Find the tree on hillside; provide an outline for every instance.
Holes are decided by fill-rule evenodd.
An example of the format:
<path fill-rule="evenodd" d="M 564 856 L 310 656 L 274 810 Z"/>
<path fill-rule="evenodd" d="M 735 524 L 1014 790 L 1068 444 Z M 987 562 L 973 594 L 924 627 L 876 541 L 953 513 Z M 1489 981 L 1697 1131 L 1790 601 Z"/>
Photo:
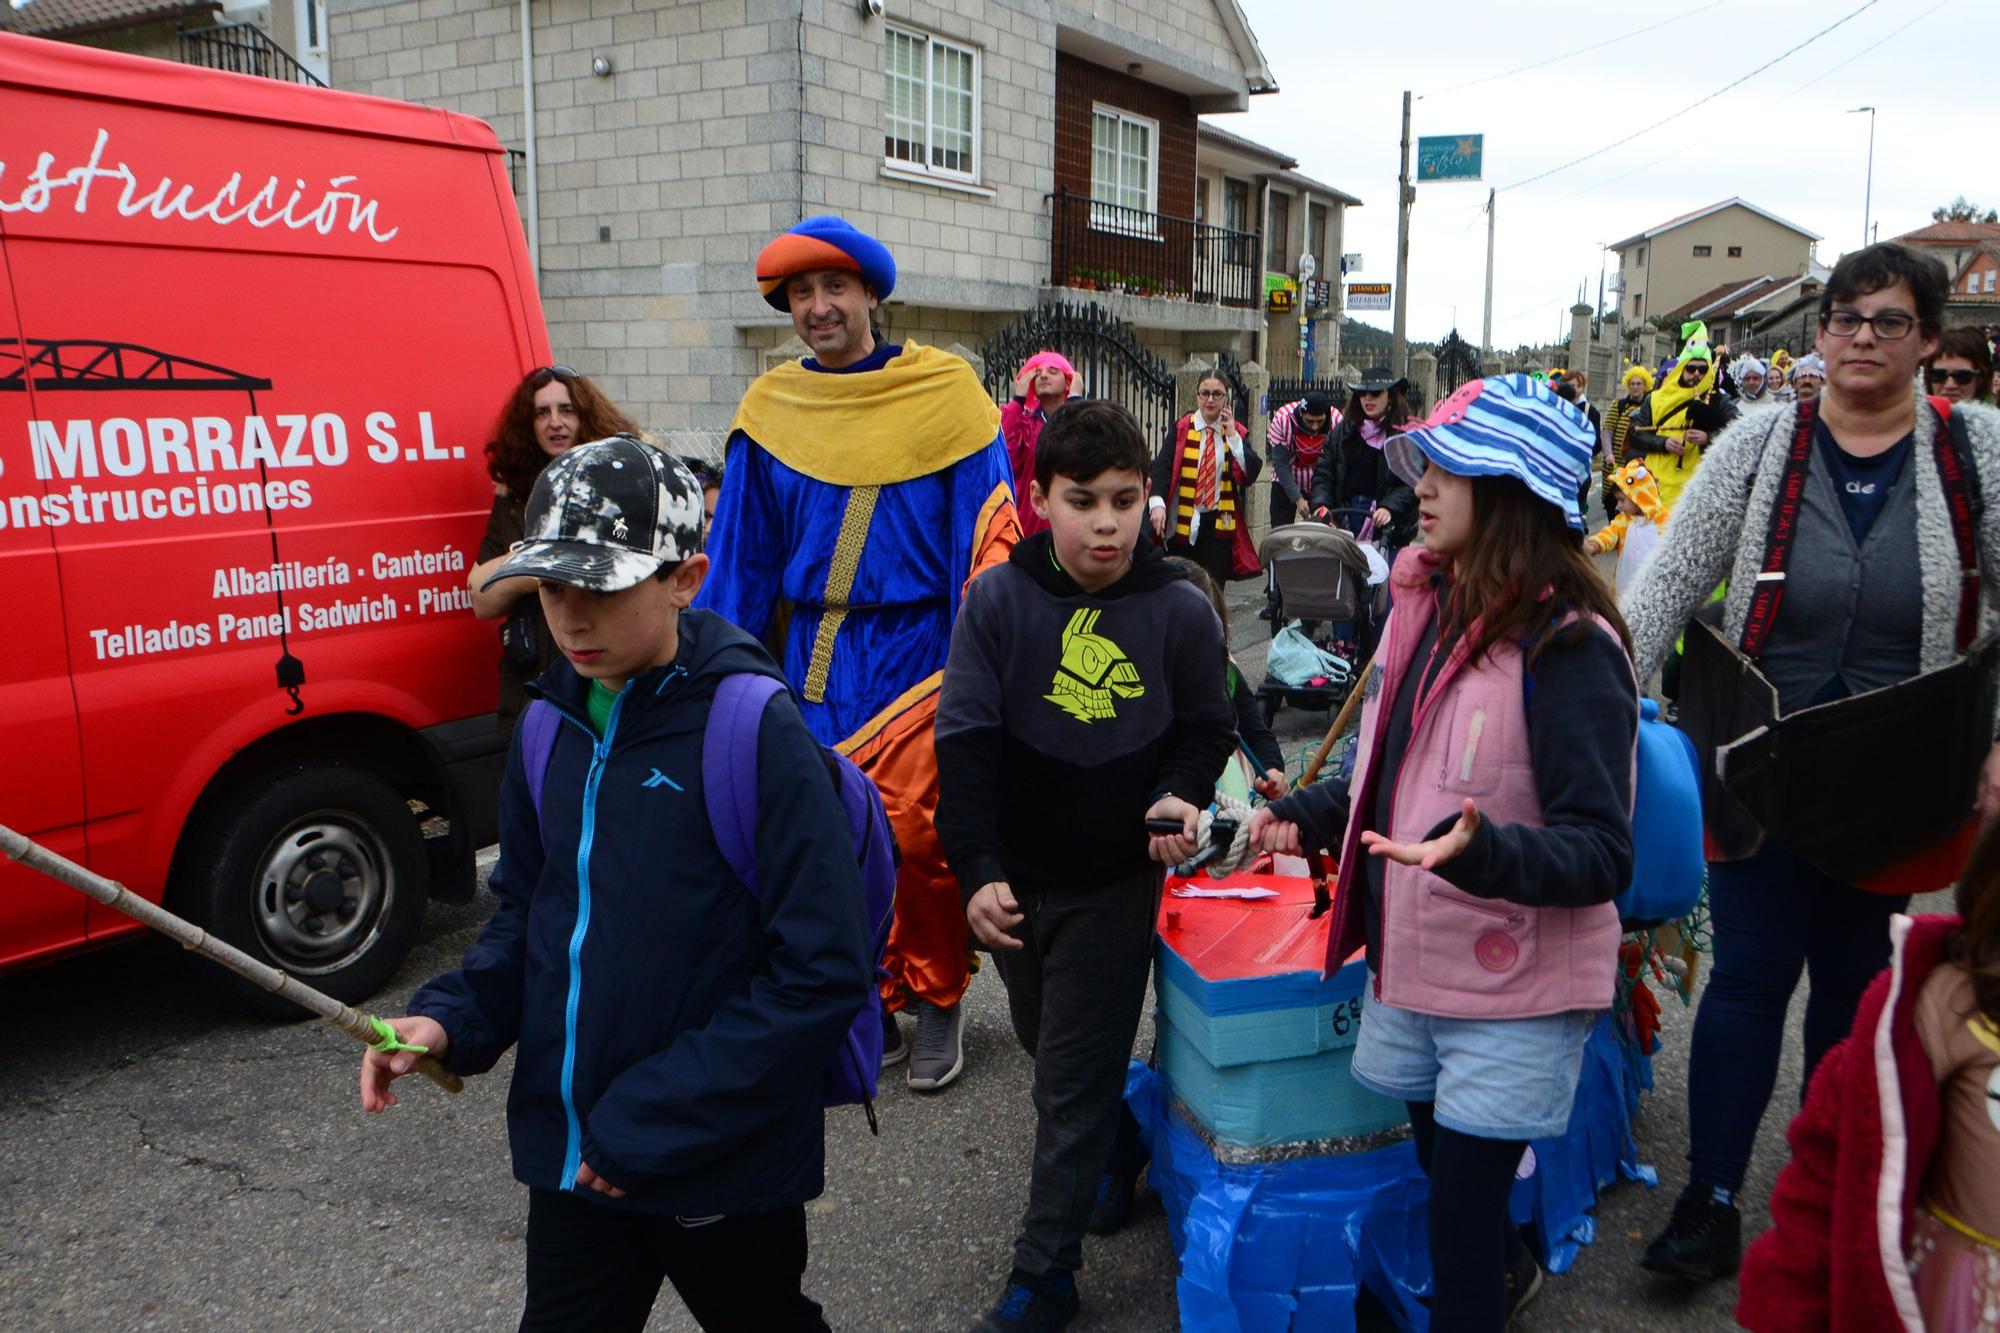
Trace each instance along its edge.
<path fill-rule="evenodd" d="M 1969 201 L 1961 194 L 1949 204 L 1933 209 L 1932 216 L 1934 222 L 1967 222 L 1993 224 L 2000 223 L 2000 210 L 1989 208 L 1982 211 L 1978 205 Z"/>

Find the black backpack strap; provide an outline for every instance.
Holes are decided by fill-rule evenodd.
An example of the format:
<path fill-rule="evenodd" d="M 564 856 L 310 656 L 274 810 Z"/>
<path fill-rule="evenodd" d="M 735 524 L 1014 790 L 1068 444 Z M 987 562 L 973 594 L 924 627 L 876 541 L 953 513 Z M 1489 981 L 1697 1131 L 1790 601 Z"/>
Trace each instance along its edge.
<path fill-rule="evenodd" d="M 1977 534 L 1984 504 L 1965 417 L 1934 397 L 1931 402 L 1940 419 L 1934 438 L 1934 449 L 1961 571 L 1960 597 L 1956 630 L 1956 648 L 1961 654 L 1968 650 L 1977 630 L 1981 592 L 1981 576 L 1978 559 Z"/>
<path fill-rule="evenodd" d="M 1760 656 L 1781 605 L 1789 553 L 1796 531 L 1817 419 L 1817 402 L 1806 402 L 1798 406 L 1797 422 L 1780 482 L 1778 498 L 1767 529 L 1764 560 L 1757 578 L 1741 645 L 1742 654 L 1754 660 Z"/>

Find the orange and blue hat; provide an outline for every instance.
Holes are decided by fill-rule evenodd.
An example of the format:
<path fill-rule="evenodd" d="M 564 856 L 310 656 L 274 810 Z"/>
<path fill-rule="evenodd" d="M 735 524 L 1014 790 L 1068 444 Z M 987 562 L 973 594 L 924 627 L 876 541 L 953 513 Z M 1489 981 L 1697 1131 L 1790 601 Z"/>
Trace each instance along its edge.
<path fill-rule="evenodd" d="M 888 298 L 896 282 L 896 263 L 885 245 L 836 215 L 819 215 L 807 218 L 766 245 L 757 258 L 756 274 L 759 290 L 768 304 L 778 311 L 790 310 L 784 288 L 785 280 L 800 273 L 824 269 L 856 271 L 870 287 L 878 301 Z"/>

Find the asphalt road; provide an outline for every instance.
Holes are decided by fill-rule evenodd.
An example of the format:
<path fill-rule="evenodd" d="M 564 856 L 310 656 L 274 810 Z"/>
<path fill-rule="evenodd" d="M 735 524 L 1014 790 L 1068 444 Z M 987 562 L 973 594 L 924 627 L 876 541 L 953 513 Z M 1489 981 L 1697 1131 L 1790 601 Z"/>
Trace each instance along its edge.
<path fill-rule="evenodd" d="M 520 1310 L 525 1192 L 510 1177 L 503 1128 L 506 1064 L 453 1099 L 416 1080 L 403 1084 L 403 1103 L 379 1119 L 358 1111 L 355 1045 L 321 1024 L 273 1025 L 236 1016 L 190 980 L 193 961 L 165 942 L 143 941 L 0 979 L 7 1042 L 0 1050 L 0 1326 L 11 1330 L 512 1328 Z M 997 1293 L 1022 1200 L 1032 1132 L 1028 1063 L 1011 1038 L 1001 987 L 990 969 L 976 977 L 968 1001 L 968 1074 L 936 1097 L 886 1089 L 880 1139 L 870 1137 L 858 1108 L 830 1114 L 828 1191 L 810 1210 L 813 1256 L 808 1285 L 837 1329 L 964 1329 Z M 1635 1261 L 1684 1177 L 1684 1068 L 1691 1013 L 1669 998 L 1655 1087 L 1635 1126 L 1643 1159 L 1660 1168 L 1662 1188 L 1615 1185 L 1598 1208 L 1598 1239 L 1516 1324 L 1519 1329 L 1730 1329 L 1733 1283 L 1698 1291 L 1648 1278 Z M 1160 1330 L 1175 1327 L 1174 1261 L 1158 1199 L 1143 1189 L 1135 1222 L 1120 1235 L 1087 1243 L 1082 1330 Z M 491 905 L 485 891 L 469 908 L 432 908 L 423 941 L 375 1006 L 394 1014 L 421 980 L 452 965 Z M 1797 1026 L 1744 1196 L 1747 1232 L 1764 1229 L 1766 1198 L 1783 1153 L 1782 1122 L 1798 1097 Z M 1257 680 L 1268 634 L 1239 590 L 1238 661 Z M 1278 733 L 1290 749 L 1316 740 L 1326 716 L 1286 711 Z M 652 1329 L 693 1327 L 671 1293 L 661 1297 Z"/>

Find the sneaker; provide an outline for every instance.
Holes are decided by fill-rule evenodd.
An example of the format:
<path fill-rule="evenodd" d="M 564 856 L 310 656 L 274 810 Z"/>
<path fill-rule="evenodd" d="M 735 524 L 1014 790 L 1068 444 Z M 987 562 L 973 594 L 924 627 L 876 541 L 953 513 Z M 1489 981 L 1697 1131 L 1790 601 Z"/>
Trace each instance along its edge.
<path fill-rule="evenodd" d="M 1079 1302 L 1072 1273 L 1056 1273 L 1038 1280 L 1015 1269 L 1000 1300 L 974 1327 L 974 1333 L 1041 1333 L 1065 1328 L 1077 1313 Z"/>
<path fill-rule="evenodd" d="M 1641 1262 L 1644 1270 L 1700 1282 L 1710 1281 L 1737 1272 L 1741 1256 L 1741 1224 L 1738 1209 L 1732 1204 L 1715 1201 L 1711 1187 L 1695 1180 L 1678 1197 L 1668 1227 L 1650 1243 Z"/>
<path fill-rule="evenodd" d="M 1137 1182 L 1138 1170 L 1125 1171 L 1108 1168 L 1100 1177 L 1095 1201 L 1087 1223 L 1088 1233 L 1103 1236 L 1114 1234 L 1127 1223 L 1133 1208 Z"/>
<path fill-rule="evenodd" d="M 918 1091 L 940 1091 L 958 1079 L 964 1067 L 962 1003 L 946 1007 L 917 999 L 917 1032 L 910 1056 L 907 1077 L 908 1087 Z"/>
<path fill-rule="evenodd" d="M 881 1066 L 887 1068 L 901 1063 L 909 1057 L 910 1047 L 903 1035 L 895 1014 L 884 1005 L 882 1009 L 883 1032 Z"/>
<path fill-rule="evenodd" d="M 1530 1250 L 1524 1244 L 1510 1263 L 1505 1276 L 1505 1320 L 1509 1322 L 1540 1293 L 1544 1280 L 1544 1271 Z"/>

